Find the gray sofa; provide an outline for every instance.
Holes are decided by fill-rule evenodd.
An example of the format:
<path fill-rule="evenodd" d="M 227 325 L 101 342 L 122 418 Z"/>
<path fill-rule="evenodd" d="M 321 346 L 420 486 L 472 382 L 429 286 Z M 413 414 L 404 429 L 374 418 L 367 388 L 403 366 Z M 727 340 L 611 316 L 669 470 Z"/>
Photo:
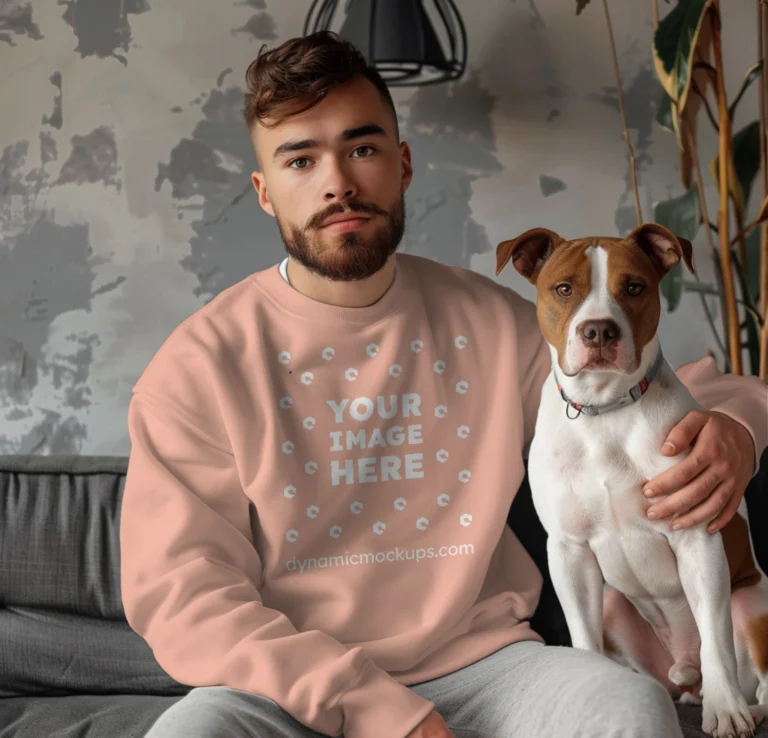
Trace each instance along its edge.
<path fill-rule="evenodd" d="M 138 738 L 144 735 L 159 715 L 190 689 L 169 677 L 155 660 L 149 647 L 125 622 L 120 593 L 119 566 L 119 517 L 127 458 L 118 457 L 0 456 L 0 738 Z M 532 625 L 551 643 L 568 645 L 567 628 L 547 575 L 544 533 L 534 512 L 527 483 L 523 485 L 510 513 L 510 524 L 545 574 L 545 589 Z M 751 520 L 768 520 L 768 455 L 764 455 L 760 475 L 752 481 L 747 496 Z M 700 736 L 700 707 L 678 707 L 686 736 Z M 768 543 L 763 535 L 754 537 L 763 570 L 768 562 Z M 759 733 L 768 737 L 768 726 L 762 726 Z"/>

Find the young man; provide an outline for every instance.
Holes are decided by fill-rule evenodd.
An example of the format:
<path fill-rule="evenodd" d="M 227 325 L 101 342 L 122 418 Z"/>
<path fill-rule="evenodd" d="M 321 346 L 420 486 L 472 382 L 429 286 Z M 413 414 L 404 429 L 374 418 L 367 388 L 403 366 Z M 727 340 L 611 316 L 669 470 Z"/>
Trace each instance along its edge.
<path fill-rule="evenodd" d="M 545 738 L 551 735 L 681 737 L 674 705 L 661 685 L 594 653 L 543 645 L 528 623 L 539 598 L 541 576 L 505 521 L 523 474 L 523 455 L 533 432 L 542 384 L 550 375 L 551 359 L 536 322 L 535 306 L 488 277 L 397 252 L 405 224 L 404 194 L 411 180 L 411 152 L 399 138 L 396 113 L 386 86 L 352 47 L 327 34 L 316 34 L 261 53 L 248 70 L 245 115 L 259 166 L 252 179 L 262 207 L 276 218 L 289 256 L 283 263 L 244 278 L 185 320 L 161 347 L 135 386 L 128 417 L 132 445 L 121 522 L 122 590 L 127 618 L 171 677 L 196 688 L 164 713 L 149 732 L 150 738 L 183 738 L 345 736 L 349 738 Z M 734 497 L 739 497 L 765 444 L 765 386 L 758 381 L 721 375 L 706 360 L 679 371 L 689 387 L 711 409 L 695 428 L 739 443 L 718 443 L 706 478 L 715 480 L 719 462 L 740 466 Z M 695 479 L 686 493 L 702 498 Z"/>

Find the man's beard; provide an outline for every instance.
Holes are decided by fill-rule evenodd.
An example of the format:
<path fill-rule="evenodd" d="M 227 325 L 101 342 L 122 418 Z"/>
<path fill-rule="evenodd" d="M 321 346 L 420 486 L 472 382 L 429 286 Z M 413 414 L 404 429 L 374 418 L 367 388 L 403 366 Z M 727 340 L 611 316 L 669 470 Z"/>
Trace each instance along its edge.
<path fill-rule="evenodd" d="M 312 216 L 304 228 L 285 227 L 277 216 L 277 223 L 288 254 L 296 261 L 317 275 L 335 281 L 353 281 L 366 279 L 379 271 L 396 251 L 403 237 L 405 226 L 405 194 L 401 194 L 399 202 L 388 212 L 374 204 L 350 201 L 345 206 L 340 203 L 334 203 L 323 211 Z M 325 219 L 346 210 L 383 216 L 385 222 L 367 237 L 356 231 L 338 234 L 330 233 L 325 237 L 333 243 L 324 243 L 317 237 Z"/>

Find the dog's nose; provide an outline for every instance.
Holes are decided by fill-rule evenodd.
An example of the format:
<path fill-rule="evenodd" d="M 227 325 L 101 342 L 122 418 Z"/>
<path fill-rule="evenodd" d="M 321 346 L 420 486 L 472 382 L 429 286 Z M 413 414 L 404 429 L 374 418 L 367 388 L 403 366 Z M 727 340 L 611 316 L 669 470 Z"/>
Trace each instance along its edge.
<path fill-rule="evenodd" d="M 614 320 L 607 319 L 601 320 L 593 320 L 585 321 L 581 327 L 581 333 L 585 344 L 589 346 L 609 346 L 617 342 L 620 337 L 620 329 L 618 325 Z"/>

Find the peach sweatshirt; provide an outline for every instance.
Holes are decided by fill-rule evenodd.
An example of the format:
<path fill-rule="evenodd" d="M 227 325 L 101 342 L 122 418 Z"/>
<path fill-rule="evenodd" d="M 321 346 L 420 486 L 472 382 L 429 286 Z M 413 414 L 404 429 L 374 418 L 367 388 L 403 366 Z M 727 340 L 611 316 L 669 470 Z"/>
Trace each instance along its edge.
<path fill-rule="evenodd" d="M 520 639 L 539 639 L 527 622 L 537 606 L 541 582 L 538 570 L 505 521 L 524 472 L 523 457 L 532 436 L 543 382 L 551 380 L 550 354 L 538 328 L 534 304 L 482 274 L 399 253 L 394 283 L 378 302 L 367 308 L 340 308 L 308 299 L 284 281 L 277 266 L 253 274 L 223 292 L 184 321 L 161 346 L 134 387 L 128 415 L 131 448 L 121 516 L 122 593 L 128 624 L 147 641 L 160 665 L 174 678 L 190 686 L 224 685 L 270 698 L 303 724 L 320 733 L 349 738 L 404 738 L 434 707 L 406 686 L 456 670 Z M 679 376 L 705 406 L 730 414 L 748 426 L 760 453 L 768 441 L 766 386 L 758 379 L 720 375 L 710 358 L 680 368 Z"/>

